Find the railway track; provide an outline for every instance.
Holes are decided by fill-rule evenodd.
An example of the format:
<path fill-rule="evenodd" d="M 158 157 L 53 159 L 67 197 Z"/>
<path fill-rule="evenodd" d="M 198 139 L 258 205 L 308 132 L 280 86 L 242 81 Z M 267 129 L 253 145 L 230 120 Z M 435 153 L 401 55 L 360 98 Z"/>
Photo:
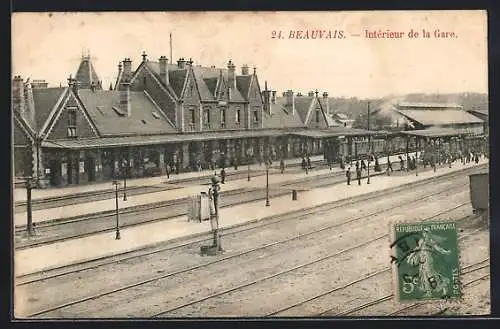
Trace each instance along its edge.
<path fill-rule="evenodd" d="M 183 238 L 179 241 L 173 240 L 144 248 L 139 250 L 130 251 L 109 257 L 104 257 L 75 264 L 71 264 L 34 273 L 23 275 L 16 278 L 18 284 L 25 284 L 69 274 L 83 270 L 86 268 L 95 268 L 113 263 L 119 262 L 184 247 L 188 245 L 209 241 L 212 237 L 211 233 L 208 232 Z M 381 191 L 364 194 L 348 199 L 343 199 L 332 203 L 321 205 L 298 211 L 294 211 L 280 215 L 262 219 L 257 222 L 249 222 L 232 227 L 224 229 L 223 235 L 228 235 L 257 229 L 272 225 L 284 221 L 292 219 L 305 217 L 317 212 L 329 211 L 334 209 L 344 207 L 361 202 L 380 199 L 391 194 L 395 195 L 406 190 L 410 187 L 414 189 L 427 185 L 430 180 L 424 180 L 407 185 L 401 186 Z M 458 173 L 452 173 L 438 177 L 432 182 L 436 183 L 449 181 L 451 177 L 459 176 Z M 434 190 L 431 194 L 426 194 L 418 198 L 411 197 L 408 201 L 419 201 L 444 192 Z M 401 203 L 397 203 L 395 206 L 391 206 L 389 210 L 397 208 Z M 462 184 L 458 187 L 466 185 Z M 474 171 L 472 167 L 470 170 Z"/>
<path fill-rule="evenodd" d="M 327 297 L 332 294 L 341 292 L 345 289 L 368 280 L 383 282 L 392 282 L 392 267 L 387 267 L 380 270 L 375 271 L 355 280 L 341 286 L 334 287 L 315 296 L 308 298 L 274 311 L 266 315 L 267 317 L 274 316 L 279 316 L 284 313 L 298 308 L 303 309 L 308 306 L 313 307 L 315 302 L 319 299 Z M 356 316 L 356 313 L 363 311 L 363 315 L 369 315 L 369 309 L 375 307 L 387 304 L 391 307 L 395 297 L 393 293 L 390 293 L 369 301 L 357 305 L 351 308 L 339 312 L 335 311 L 337 307 L 327 309 L 317 313 L 313 313 L 307 316 L 321 317 L 328 316 L 342 317 L 351 316 Z M 470 264 L 462 268 L 462 275 L 478 271 L 485 268 L 489 268 L 489 257 L 478 262 Z M 474 236 L 479 232 L 485 229 L 484 226 L 458 239 L 461 240 Z M 408 310 L 418 306 L 422 303 L 414 303 L 388 315 L 392 315 L 404 310 Z M 468 216 L 461 219 L 462 222 L 476 216 Z M 365 283 L 369 286 L 371 284 Z"/>
<path fill-rule="evenodd" d="M 351 219 L 345 222 L 329 225 L 313 231 L 286 239 L 281 241 L 277 241 L 263 246 L 218 259 L 193 267 L 188 268 L 162 275 L 139 282 L 108 291 L 97 294 L 63 304 L 30 314 L 30 317 L 42 316 L 48 313 L 55 312 L 59 310 L 89 301 L 100 299 L 100 298 L 136 287 L 155 282 L 159 280 L 209 266 L 221 262 L 232 259 L 261 250 L 285 243 L 321 232 L 337 228 L 350 222 L 353 222 L 369 216 L 375 215 L 373 214 L 365 214 L 359 217 Z M 347 249 L 339 253 L 340 254 L 353 250 L 360 246 L 370 242 L 366 242 L 356 247 L 356 246 Z M 435 193 L 436 194 L 422 198 L 422 200 L 436 195 L 440 193 Z M 379 238 L 372 239 L 371 242 L 376 241 L 383 237 L 377 237 Z M 400 203 L 390 208 L 401 207 Z M 391 209 L 385 209 L 379 212 L 389 211 Z M 303 210 L 301 216 L 307 215 Z M 327 211 L 326 206 L 321 211 Z M 450 188 L 456 190 L 457 186 Z M 330 257 L 334 257 L 331 254 Z M 412 201 L 415 202 L 414 198 Z M 441 191 L 441 193 L 446 191 Z"/>
<path fill-rule="evenodd" d="M 14 248 L 18 250 L 84 237 L 115 230 L 113 220 L 116 215 L 115 211 L 107 211 L 86 216 L 45 221 L 37 224 L 36 229 L 39 234 L 34 239 L 28 240 L 23 240 L 19 237 L 27 230 L 25 225 L 16 228 L 17 240 Z M 120 211 L 120 228 L 125 228 L 143 224 L 166 220 L 180 216 L 186 215 L 187 211 L 186 207 L 188 198 L 163 201 L 124 209 Z M 338 184 L 344 182 L 343 173 L 337 173 L 306 177 L 294 181 L 276 184 L 277 186 L 270 189 L 269 193 L 270 197 L 278 197 L 286 195 L 293 189 L 315 188 Z M 266 199 L 264 188 L 249 189 L 241 188 L 236 190 L 221 192 L 221 207 L 227 207 Z M 375 176 L 383 173 L 377 173 L 370 176 Z"/>
<path fill-rule="evenodd" d="M 36 230 L 40 233 L 33 239 L 20 239 L 25 230 L 25 226 L 17 227 L 16 232 L 15 249 L 20 250 L 68 240 L 76 238 L 86 237 L 115 230 L 114 218 L 117 214 L 112 210 L 90 215 L 46 221 L 36 224 Z M 171 219 L 180 216 L 186 215 L 187 197 L 174 200 L 170 200 L 127 208 L 120 211 L 120 227 L 124 228 Z M 343 173 L 336 173 L 302 178 L 290 182 L 280 183 L 275 187 L 270 189 L 270 197 L 279 197 L 289 194 L 291 189 L 317 188 L 337 184 L 344 182 Z M 222 192 L 221 207 L 233 206 L 265 199 L 265 189 L 243 189 Z M 467 172 L 487 165 L 463 169 Z M 383 171 L 370 176 L 384 175 Z M 425 170 L 430 171 L 431 167 Z"/>
<path fill-rule="evenodd" d="M 32 208 L 34 211 L 38 210 L 96 201 L 114 198 L 115 194 L 114 188 L 103 190 L 86 192 L 32 200 Z M 207 175 L 208 176 L 186 178 L 177 180 L 167 181 L 156 185 L 138 186 L 129 186 L 127 189 L 127 195 L 137 195 L 182 188 L 182 185 L 190 184 L 191 185 L 201 185 L 206 184 L 211 176 Z M 227 174 L 227 180 L 234 180 L 243 179 L 248 176 L 248 172 L 231 172 L 230 170 Z M 26 211 L 27 201 L 17 201 L 14 208 L 16 213 L 22 212 Z M 251 177 L 257 177 L 265 175 L 265 171 L 261 169 L 259 170 L 251 169 Z M 311 163 L 316 167 L 326 167 L 323 160 Z M 301 164 L 291 164 L 286 167 L 295 171 Z"/>
<path fill-rule="evenodd" d="M 260 277 L 249 282 L 226 289 L 204 297 L 164 310 L 153 315 L 154 318 L 161 317 L 200 316 L 200 310 L 208 310 L 216 307 L 221 304 L 229 305 L 238 304 L 238 300 L 244 300 L 245 292 L 252 288 L 255 291 L 261 291 L 264 293 L 268 289 L 257 287 L 268 281 L 292 274 L 303 279 L 303 273 L 325 272 L 324 268 L 328 268 L 328 262 L 333 262 L 333 259 L 339 258 L 345 254 L 347 260 L 360 254 L 365 254 L 369 250 L 380 248 L 380 241 L 385 242 L 389 234 L 381 234 L 371 239 L 339 251 L 322 256 L 312 260 L 267 276 Z M 334 288 L 301 302 L 309 302 L 314 298 L 341 291 L 361 282 L 373 279 L 380 275 L 388 270 L 384 266 L 376 269 L 360 278 L 344 283 Z M 429 220 L 446 213 L 455 209 L 454 207 L 429 217 L 423 220 Z M 289 307 L 265 315 L 268 317 L 282 312 Z M 230 295 L 240 293 L 240 296 L 232 300 Z M 197 304 L 197 308 L 191 313 L 189 309 Z M 294 304 L 290 307 L 296 307 L 299 304 Z M 318 269 L 310 269 L 317 266 Z M 360 250 L 365 247 L 367 250 Z M 296 295 L 300 295 L 299 291 Z M 269 292 L 270 296 L 273 293 Z M 389 280 L 391 279 L 389 274 Z"/>

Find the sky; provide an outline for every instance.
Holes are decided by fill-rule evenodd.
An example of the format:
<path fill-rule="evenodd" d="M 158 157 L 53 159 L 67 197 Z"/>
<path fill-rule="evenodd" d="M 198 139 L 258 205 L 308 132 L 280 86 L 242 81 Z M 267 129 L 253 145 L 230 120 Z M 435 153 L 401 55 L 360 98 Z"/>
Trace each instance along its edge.
<path fill-rule="evenodd" d="M 243 63 L 256 68 L 261 86 L 267 81 L 269 88 L 279 93 L 288 90 L 305 93 L 317 89 L 321 94 L 326 91 L 332 97 L 380 97 L 413 93 L 487 92 L 487 12 L 478 11 L 412 11 L 317 12 L 168 12 L 46 13 L 14 13 L 12 17 L 12 74 L 33 79 L 44 79 L 52 86 L 66 85 L 70 74 L 75 74 L 83 51 L 89 50 L 96 70 L 106 89 L 116 77 L 118 62 L 130 56 L 134 70 L 141 61 L 141 53 L 145 51 L 149 59 L 156 61 L 163 55 L 170 59 L 169 33 L 172 33 L 172 50 L 174 61 L 182 57 L 193 60 L 195 65 L 226 67 L 228 60 L 233 60 L 239 72 Z M 344 38 L 328 38 L 305 39 L 289 38 L 291 31 L 314 31 L 321 30 L 323 36 L 342 32 Z M 403 38 L 366 38 L 366 31 L 401 32 Z M 453 37 L 435 38 L 435 30 L 456 33 Z M 420 33 L 418 38 L 407 37 L 411 30 Z M 421 37 L 423 28 L 431 34 L 429 38 Z M 271 38 L 280 32 L 283 39 Z"/>

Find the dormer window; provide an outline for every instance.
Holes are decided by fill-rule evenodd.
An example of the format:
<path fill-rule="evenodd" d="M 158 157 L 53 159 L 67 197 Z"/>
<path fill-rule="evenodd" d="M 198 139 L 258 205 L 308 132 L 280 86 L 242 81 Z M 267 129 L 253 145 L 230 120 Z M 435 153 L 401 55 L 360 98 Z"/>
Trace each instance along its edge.
<path fill-rule="evenodd" d="M 258 114 L 258 110 L 254 110 L 253 113 L 254 123 L 257 123 L 259 120 Z"/>
<path fill-rule="evenodd" d="M 77 137 L 77 112 L 76 114 L 77 109 L 75 108 L 69 108 L 68 110 L 68 114 L 67 133 L 67 137 Z"/>
<path fill-rule="evenodd" d="M 238 108 L 236 111 L 236 123 L 238 123 L 238 125 L 241 121 L 241 110 Z"/>

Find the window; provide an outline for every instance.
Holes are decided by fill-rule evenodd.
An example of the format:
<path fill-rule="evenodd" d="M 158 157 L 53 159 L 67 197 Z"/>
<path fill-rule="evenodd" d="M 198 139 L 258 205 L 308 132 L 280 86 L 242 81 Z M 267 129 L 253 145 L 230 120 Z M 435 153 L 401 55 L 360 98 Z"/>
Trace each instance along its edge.
<path fill-rule="evenodd" d="M 240 122 L 241 118 L 241 113 L 240 109 L 237 109 L 236 114 L 236 123 L 238 123 L 238 125 L 241 121 Z"/>
<path fill-rule="evenodd" d="M 210 124 L 210 110 L 209 108 L 205 108 L 204 111 L 204 120 L 206 124 Z"/>
<path fill-rule="evenodd" d="M 143 78 L 143 85 L 146 86 L 147 84 L 147 78 L 145 75 Z"/>
<path fill-rule="evenodd" d="M 76 126 L 76 109 L 68 109 L 68 126 Z"/>
<path fill-rule="evenodd" d="M 76 111 L 78 111 L 74 108 L 70 108 L 69 110 L 68 108 L 68 118 L 67 133 L 67 137 L 77 137 L 77 126 L 76 128 L 77 122 L 77 116 Z"/>
<path fill-rule="evenodd" d="M 195 111 L 194 109 L 190 109 L 191 124 L 195 124 Z"/>
<path fill-rule="evenodd" d="M 67 136 L 70 137 L 77 137 L 76 128 L 77 127 L 68 127 L 67 130 Z"/>
<path fill-rule="evenodd" d="M 221 118 L 221 125 L 224 125 L 226 122 L 226 110 L 223 106 L 220 110 Z"/>
<path fill-rule="evenodd" d="M 319 123 L 320 121 L 320 111 L 318 110 L 316 110 L 316 123 Z"/>
<path fill-rule="evenodd" d="M 259 121 L 258 118 L 258 110 L 254 110 L 253 113 L 254 121 L 255 123 Z"/>

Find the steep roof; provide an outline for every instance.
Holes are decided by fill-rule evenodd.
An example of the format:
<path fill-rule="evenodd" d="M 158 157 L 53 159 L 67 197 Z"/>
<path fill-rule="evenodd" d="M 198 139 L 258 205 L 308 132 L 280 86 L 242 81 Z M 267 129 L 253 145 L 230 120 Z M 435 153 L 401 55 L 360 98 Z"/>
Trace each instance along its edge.
<path fill-rule="evenodd" d="M 79 90 L 78 96 L 99 131 L 101 135 L 143 135 L 169 133 L 173 133 L 177 132 L 174 126 L 164 117 L 162 113 L 148 97 L 145 92 L 130 92 L 131 110 L 131 115 L 127 116 L 119 111 L 120 95 L 120 91 L 103 91 Z"/>
<path fill-rule="evenodd" d="M 284 99 L 277 97 L 276 99 L 276 103 L 271 103 L 271 114 L 264 111 L 263 122 L 263 128 L 279 128 L 281 129 L 286 128 L 294 128 L 305 127 L 297 112 L 293 113 L 287 110 L 284 106 Z"/>
<path fill-rule="evenodd" d="M 90 89 L 93 82 L 97 88 L 95 89 L 101 90 L 102 88 L 100 80 L 95 70 L 91 60 L 90 56 L 83 56 L 77 71 L 75 79 L 79 82 L 79 88 L 84 89 Z"/>
<path fill-rule="evenodd" d="M 245 75 L 243 76 L 237 76 L 236 78 L 236 82 L 237 88 L 240 92 L 242 96 L 245 100 L 248 100 L 248 97 L 252 80 L 252 76 L 250 75 Z"/>
<path fill-rule="evenodd" d="M 296 111 L 299 115 L 303 123 L 306 119 L 311 106 L 314 99 L 314 97 L 308 96 L 296 96 L 295 99 L 295 109 Z"/>
<path fill-rule="evenodd" d="M 323 98 L 318 98 L 320 104 L 322 109 L 323 115 L 323 116 L 328 127 L 334 127 L 339 125 L 335 122 L 335 121 L 327 112 L 327 107 L 326 100 Z"/>
<path fill-rule="evenodd" d="M 435 125 L 433 126 L 442 125 L 459 124 L 480 123 L 484 121 L 461 109 L 461 107 L 432 107 L 418 108 L 414 106 L 408 107 L 394 106 L 396 111 L 407 118 L 423 125 Z"/>
<path fill-rule="evenodd" d="M 56 88 L 48 88 L 32 89 L 34 105 L 35 119 L 34 125 L 33 129 L 37 131 L 42 128 L 46 121 L 48 120 L 52 110 L 59 100 L 63 95 L 68 88 L 58 87 Z"/>

